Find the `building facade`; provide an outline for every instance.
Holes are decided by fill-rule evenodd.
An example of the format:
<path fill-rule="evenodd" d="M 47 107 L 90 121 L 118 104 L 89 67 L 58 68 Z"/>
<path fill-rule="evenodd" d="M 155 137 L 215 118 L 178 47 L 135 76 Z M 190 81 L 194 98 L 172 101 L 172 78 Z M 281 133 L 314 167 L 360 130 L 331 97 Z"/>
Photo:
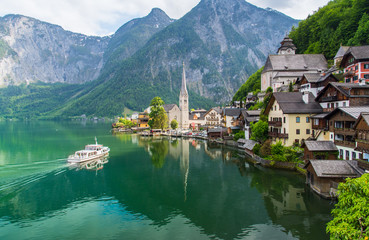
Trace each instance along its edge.
<path fill-rule="evenodd" d="M 354 46 L 349 48 L 345 53 L 341 62 L 340 66 L 344 68 L 344 77 L 346 83 L 352 83 L 369 82 L 369 45 L 364 46 Z"/>

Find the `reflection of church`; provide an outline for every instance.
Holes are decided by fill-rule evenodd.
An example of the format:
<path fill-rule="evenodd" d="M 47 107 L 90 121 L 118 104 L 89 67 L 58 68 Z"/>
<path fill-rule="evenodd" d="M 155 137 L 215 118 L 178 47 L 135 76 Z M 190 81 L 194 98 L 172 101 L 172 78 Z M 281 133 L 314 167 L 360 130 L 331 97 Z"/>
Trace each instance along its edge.
<path fill-rule="evenodd" d="M 169 123 L 170 124 L 173 119 L 177 120 L 179 129 L 188 129 L 189 127 L 189 109 L 188 94 L 186 84 L 186 83 L 185 67 L 183 63 L 182 83 L 179 98 L 179 107 L 175 104 L 167 104 L 163 106 L 167 114 Z"/>

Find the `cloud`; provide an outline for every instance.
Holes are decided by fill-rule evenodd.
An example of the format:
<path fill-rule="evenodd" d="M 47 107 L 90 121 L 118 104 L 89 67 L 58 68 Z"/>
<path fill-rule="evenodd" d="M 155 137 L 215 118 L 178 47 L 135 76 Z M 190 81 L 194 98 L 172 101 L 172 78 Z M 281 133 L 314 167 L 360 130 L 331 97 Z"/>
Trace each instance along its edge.
<path fill-rule="evenodd" d="M 102 1 L 94 0 L 18 0 L 1 0 L 0 17 L 9 14 L 20 14 L 36 18 L 40 20 L 59 25 L 68 30 L 89 35 L 97 35 L 104 36 L 115 32 L 121 25 L 134 18 L 146 16 L 150 12 L 152 8 L 157 7 L 162 9 L 172 18 L 178 19 L 188 12 L 200 2 L 200 0 L 184 0 L 180 2 L 176 0 L 106 0 Z M 282 0 L 278 1 L 272 0 L 249 0 L 249 2 L 263 8 L 268 7 L 275 9 L 295 18 L 302 19 L 328 2 L 328 0 Z"/>

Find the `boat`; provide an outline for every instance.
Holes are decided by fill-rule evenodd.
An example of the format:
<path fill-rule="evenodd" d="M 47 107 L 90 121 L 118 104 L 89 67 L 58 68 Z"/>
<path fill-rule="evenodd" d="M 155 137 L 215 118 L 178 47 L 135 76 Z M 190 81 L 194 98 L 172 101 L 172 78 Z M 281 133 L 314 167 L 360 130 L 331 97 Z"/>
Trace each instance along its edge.
<path fill-rule="evenodd" d="M 97 143 L 97 140 L 95 136 L 95 144 L 89 144 L 85 146 L 85 149 L 77 151 L 72 155 L 71 154 L 68 158 L 68 162 L 71 163 L 79 163 L 89 161 L 107 156 L 108 156 L 110 149 L 110 148 Z"/>

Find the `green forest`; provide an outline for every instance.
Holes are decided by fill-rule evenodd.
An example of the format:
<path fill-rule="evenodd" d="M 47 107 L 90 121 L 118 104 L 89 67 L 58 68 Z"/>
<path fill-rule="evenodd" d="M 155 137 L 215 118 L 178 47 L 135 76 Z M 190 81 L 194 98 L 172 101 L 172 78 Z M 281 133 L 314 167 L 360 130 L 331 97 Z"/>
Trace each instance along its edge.
<path fill-rule="evenodd" d="M 333 59 L 337 52 L 341 44 L 345 46 L 368 45 L 369 43 L 369 0 L 333 0 L 306 19 L 300 22 L 297 28 L 293 28 L 289 35 L 293 40 L 297 48 L 297 53 L 314 54 L 320 53 L 324 54 L 327 59 Z"/>

